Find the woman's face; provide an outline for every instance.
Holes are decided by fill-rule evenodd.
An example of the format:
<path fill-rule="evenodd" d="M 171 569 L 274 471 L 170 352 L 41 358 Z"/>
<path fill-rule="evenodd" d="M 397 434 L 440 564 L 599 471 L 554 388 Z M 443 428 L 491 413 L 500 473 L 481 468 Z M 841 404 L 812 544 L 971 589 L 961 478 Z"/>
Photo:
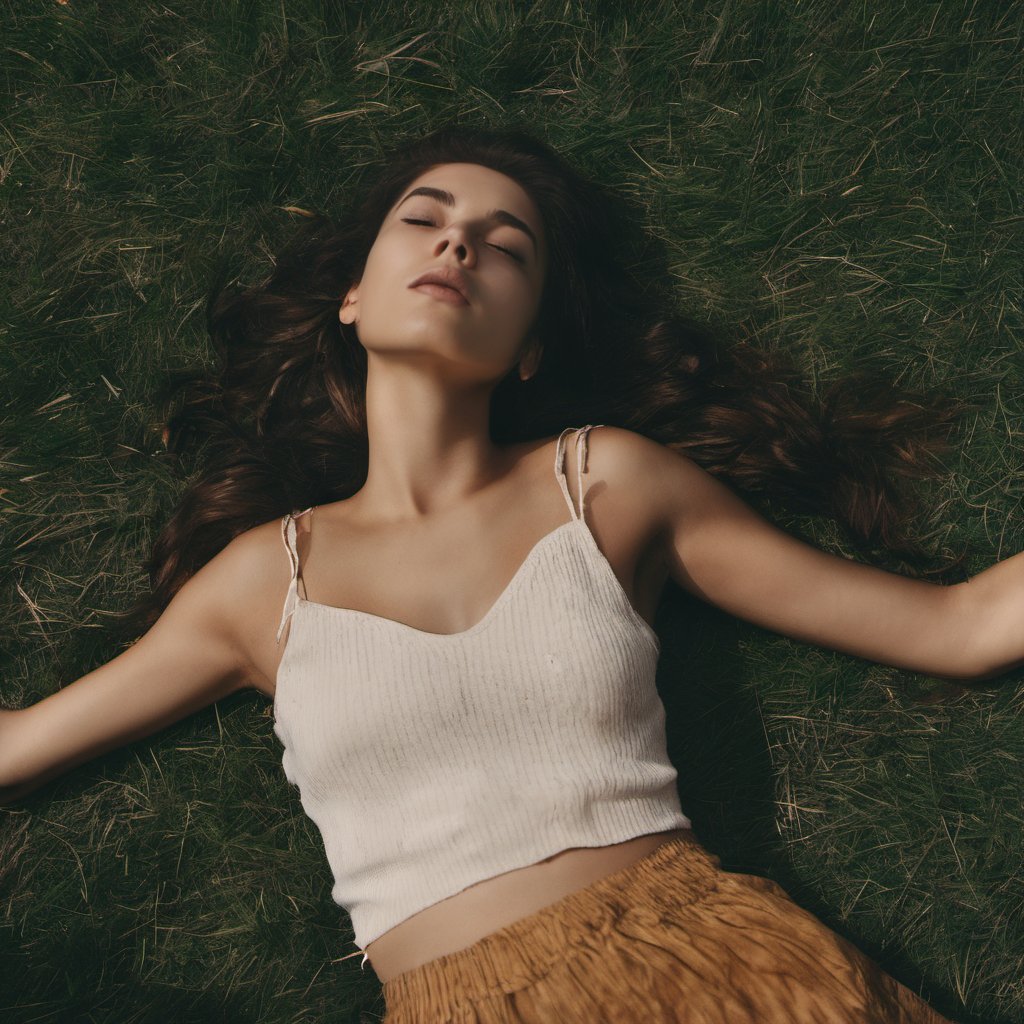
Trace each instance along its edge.
<path fill-rule="evenodd" d="M 384 219 L 367 259 L 361 280 L 348 290 L 339 314 L 340 321 L 354 325 L 360 342 L 371 356 L 426 355 L 448 375 L 455 373 L 463 381 L 498 381 L 519 358 L 540 304 L 547 266 L 547 254 L 542 221 L 534 202 L 519 184 L 499 172 L 473 163 L 438 164 L 418 177 L 404 191 Z M 454 270 L 462 274 L 466 303 L 448 301 L 432 287 L 410 287 L 426 271 Z"/>

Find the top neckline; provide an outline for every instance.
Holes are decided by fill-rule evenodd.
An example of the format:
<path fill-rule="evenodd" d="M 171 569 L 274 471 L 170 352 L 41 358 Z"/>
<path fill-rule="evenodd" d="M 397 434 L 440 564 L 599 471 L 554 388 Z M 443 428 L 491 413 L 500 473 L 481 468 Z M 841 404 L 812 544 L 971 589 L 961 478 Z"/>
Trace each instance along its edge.
<path fill-rule="evenodd" d="M 467 629 L 449 633 L 440 633 L 420 629 L 396 619 L 362 610 L 327 604 L 308 600 L 296 591 L 296 606 L 305 605 L 311 608 L 319 608 L 331 612 L 354 615 L 384 623 L 419 637 L 442 641 L 465 638 L 485 628 L 517 587 L 529 564 L 533 561 L 536 554 L 553 538 L 566 529 L 583 521 L 575 518 L 565 522 L 542 536 L 532 547 L 500 594 L 481 619 Z"/>
<path fill-rule="evenodd" d="M 609 581 L 617 591 L 630 616 L 659 654 L 661 641 L 654 629 L 636 610 L 603 552 L 583 518 L 572 518 L 542 536 L 532 547 L 498 597 L 481 619 L 467 629 L 449 633 L 439 633 L 420 629 L 396 619 L 361 610 L 326 604 L 305 599 L 296 591 L 295 595 L 296 607 L 305 606 L 311 609 L 321 609 L 328 614 L 355 616 L 380 623 L 387 628 L 392 628 L 427 642 L 441 643 L 463 640 L 487 628 L 516 591 L 539 552 L 563 533 L 575 527 L 577 532 L 585 534 L 589 541 L 588 547 L 604 570 Z"/>

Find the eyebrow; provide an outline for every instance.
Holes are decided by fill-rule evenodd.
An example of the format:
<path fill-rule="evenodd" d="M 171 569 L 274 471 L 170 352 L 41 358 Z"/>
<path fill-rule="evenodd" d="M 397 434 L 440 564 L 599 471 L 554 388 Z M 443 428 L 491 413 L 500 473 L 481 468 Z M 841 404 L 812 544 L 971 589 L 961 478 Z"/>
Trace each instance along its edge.
<path fill-rule="evenodd" d="M 523 232 L 530 238 L 534 248 L 535 255 L 537 255 L 538 246 L 536 236 L 530 227 L 523 221 L 509 212 L 501 209 L 495 209 L 486 214 L 488 218 Z M 426 186 L 421 186 L 414 189 L 399 202 L 397 209 L 407 200 L 418 195 L 423 195 L 437 200 L 449 207 L 455 206 L 455 200 L 453 194 L 447 190 Z"/>

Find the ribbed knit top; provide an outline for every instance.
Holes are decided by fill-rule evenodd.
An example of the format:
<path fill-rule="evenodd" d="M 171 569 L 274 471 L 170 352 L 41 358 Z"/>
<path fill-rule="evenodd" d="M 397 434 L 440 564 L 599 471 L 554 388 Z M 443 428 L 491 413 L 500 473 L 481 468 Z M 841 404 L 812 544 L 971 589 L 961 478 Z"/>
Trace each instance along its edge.
<path fill-rule="evenodd" d="M 282 533 L 293 571 L 277 642 L 289 618 L 292 624 L 275 682 L 274 731 L 284 746 L 282 764 L 287 780 L 298 786 L 302 807 L 321 832 L 334 883 L 331 898 L 349 912 L 359 948 L 419 911 L 484 879 L 533 864 L 567 848 L 606 846 L 644 834 L 691 827 L 676 792 L 677 772 L 667 757 L 664 708 L 654 684 L 660 641 L 630 602 L 583 518 L 583 486 L 588 426 L 575 431 L 581 496 L 575 509 L 564 473 L 566 429 L 556 444 L 555 474 L 573 518 L 539 539 L 493 606 L 475 626 L 453 634 L 432 633 L 371 613 L 308 601 L 298 595 L 295 513 L 282 518 Z"/>

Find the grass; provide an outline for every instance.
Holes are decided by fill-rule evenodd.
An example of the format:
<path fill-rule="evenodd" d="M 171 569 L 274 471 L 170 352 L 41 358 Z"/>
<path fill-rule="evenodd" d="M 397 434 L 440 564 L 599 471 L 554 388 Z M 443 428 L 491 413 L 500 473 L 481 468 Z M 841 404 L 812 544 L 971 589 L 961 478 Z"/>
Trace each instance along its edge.
<path fill-rule="evenodd" d="M 1022 515 L 1022 8 L 1020 4 L 763 2 L 533 3 L 144 2 L 128 7 L 56 0 L 3 4 L 0 188 L 4 265 L 0 272 L 0 503 L 2 704 L 29 705 L 114 657 L 108 617 L 148 584 L 139 566 L 195 466 L 177 464 L 162 451 L 153 396 L 169 370 L 212 357 L 202 327 L 202 299 L 219 266 L 251 280 L 296 222 L 285 207 L 339 209 L 359 169 L 397 137 L 457 115 L 491 124 L 523 118 L 585 169 L 641 199 L 670 251 L 679 303 L 693 313 L 751 323 L 763 344 L 791 352 L 813 381 L 826 382 L 867 363 L 912 386 L 939 390 L 976 403 L 922 524 L 940 550 L 970 549 L 972 574 L 1024 548 Z M 918 699 L 933 681 L 802 644 L 737 621 L 670 588 L 657 616 L 664 649 L 659 677 L 684 808 L 725 867 L 772 874 L 797 900 L 953 1019 L 978 1024 L 1024 1022 L 1021 672 L 938 704 Z M 321 840 L 281 773 L 267 700 L 248 690 L 145 740 L 92 761 L 0 814 L 0 1015 L 8 1022 L 373 1022 L 384 1013 L 376 976 L 360 969 L 347 919 L 332 902 Z M 830 522 L 779 516 L 776 521 L 829 551 L 848 554 Z"/>

